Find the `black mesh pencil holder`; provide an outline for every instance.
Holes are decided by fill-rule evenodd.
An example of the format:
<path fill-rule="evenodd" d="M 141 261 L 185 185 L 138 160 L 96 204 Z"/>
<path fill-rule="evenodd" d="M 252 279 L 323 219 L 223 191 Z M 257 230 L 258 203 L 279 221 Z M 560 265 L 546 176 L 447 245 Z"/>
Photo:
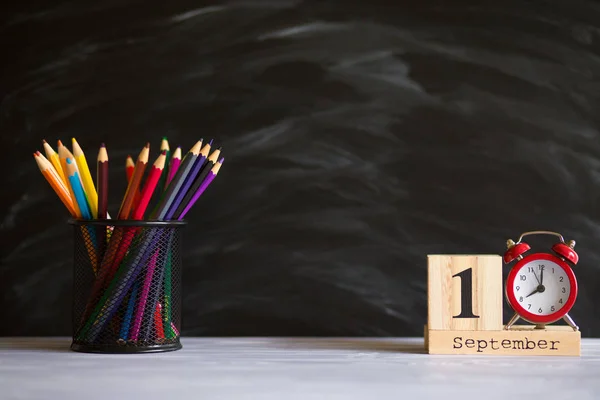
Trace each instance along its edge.
<path fill-rule="evenodd" d="M 180 350 L 182 262 L 182 243 L 181 230 L 185 225 L 185 221 L 154 221 L 104 220 L 82 221 L 73 219 L 68 222 L 74 227 L 74 252 L 72 316 L 73 334 L 71 349 L 80 352 L 109 353 L 132 353 Z"/>

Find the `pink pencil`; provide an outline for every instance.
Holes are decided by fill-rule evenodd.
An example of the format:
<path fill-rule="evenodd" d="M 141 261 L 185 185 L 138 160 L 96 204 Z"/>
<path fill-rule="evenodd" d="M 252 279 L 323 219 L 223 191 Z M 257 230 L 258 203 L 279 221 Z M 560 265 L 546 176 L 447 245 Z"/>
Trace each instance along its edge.
<path fill-rule="evenodd" d="M 182 157 L 181 147 L 177 147 L 171 159 L 168 172 L 167 181 L 165 186 L 165 190 L 175 175 L 181 163 L 181 155 Z"/>
<path fill-rule="evenodd" d="M 137 307 L 134 319 L 134 323 L 130 335 L 131 340 L 137 341 L 140 329 L 145 307 L 149 292 L 153 274 L 154 270 L 156 266 L 156 260 L 158 256 L 158 250 L 152 256 L 150 260 L 148 265 L 148 269 L 143 286 L 141 294 L 139 298 L 140 300 Z"/>

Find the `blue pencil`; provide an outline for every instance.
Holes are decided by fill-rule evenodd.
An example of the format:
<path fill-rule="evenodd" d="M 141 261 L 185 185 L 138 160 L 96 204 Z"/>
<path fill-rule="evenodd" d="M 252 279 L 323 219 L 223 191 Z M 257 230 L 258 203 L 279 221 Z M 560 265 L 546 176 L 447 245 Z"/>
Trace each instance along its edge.
<path fill-rule="evenodd" d="M 133 287 L 131 292 L 126 312 L 121 330 L 120 337 L 124 340 L 128 340 L 130 326 L 135 306 L 139 284 L 137 280 Z"/>
<path fill-rule="evenodd" d="M 67 173 L 69 181 L 72 191 L 81 213 L 81 217 L 88 220 L 92 218 L 91 213 L 83 187 L 79 176 L 75 166 L 75 162 L 70 158 L 67 158 L 66 162 L 67 168 Z"/>
<path fill-rule="evenodd" d="M 69 182 L 70 189 L 73 200 L 77 205 L 80 215 L 77 216 L 86 220 L 92 220 L 92 215 L 91 210 L 88 204 L 86 196 L 78 173 L 76 167 L 75 161 L 70 158 L 66 158 L 66 172 Z M 82 227 L 82 234 L 88 238 L 92 242 L 93 249 L 88 248 L 88 252 L 90 256 L 90 260 L 95 271 L 98 262 L 97 255 L 98 244 L 93 226 L 88 226 L 86 227 Z"/>

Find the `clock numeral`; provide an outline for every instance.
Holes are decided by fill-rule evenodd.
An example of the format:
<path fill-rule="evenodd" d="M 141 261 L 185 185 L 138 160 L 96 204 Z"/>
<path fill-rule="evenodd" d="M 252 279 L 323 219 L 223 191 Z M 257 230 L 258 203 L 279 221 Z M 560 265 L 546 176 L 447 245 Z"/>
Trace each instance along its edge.
<path fill-rule="evenodd" d="M 555 306 L 551 306 L 551 311 L 555 311 Z"/>
<path fill-rule="evenodd" d="M 542 308 L 539 308 L 538 311 L 538 313 L 542 313 Z"/>
<path fill-rule="evenodd" d="M 473 311 L 472 288 L 472 267 L 465 270 L 452 276 L 453 278 L 456 277 L 460 278 L 461 286 L 461 309 L 460 314 L 452 317 L 454 318 L 479 318 L 479 316 L 475 315 Z"/>
<path fill-rule="evenodd" d="M 559 277 L 559 281 L 562 282 L 563 282 L 563 277 L 561 277 L 563 276 Z"/>
<path fill-rule="evenodd" d="M 523 298 L 522 296 L 519 298 L 519 302 L 523 302 Z"/>
<path fill-rule="evenodd" d="M 534 272 L 534 268 L 532 267 L 528 267 L 528 272 Z"/>
<path fill-rule="evenodd" d="M 531 304 L 528 304 L 528 309 L 531 309 Z"/>
<path fill-rule="evenodd" d="M 520 290 L 520 286 L 516 286 L 516 290 L 519 291 Z"/>
<path fill-rule="evenodd" d="M 554 267 L 552 267 L 552 273 L 554 273 Z"/>
<path fill-rule="evenodd" d="M 564 287 L 562 287 L 562 293 L 566 293 L 566 288 Z"/>
<path fill-rule="evenodd" d="M 545 265 L 539 265 L 539 270 L 542 271 L 545 269 Z"/>
<path fill-rule="evenodd" d="M 520 275 L 520 279 L 521 281 L 525 281 L 526 279 L 526 275 Z"/>
<path fill-rule="evenodd" d="M 563 304 L 563 299 L 560 299 L 559 302 L 561 304 Z"/>

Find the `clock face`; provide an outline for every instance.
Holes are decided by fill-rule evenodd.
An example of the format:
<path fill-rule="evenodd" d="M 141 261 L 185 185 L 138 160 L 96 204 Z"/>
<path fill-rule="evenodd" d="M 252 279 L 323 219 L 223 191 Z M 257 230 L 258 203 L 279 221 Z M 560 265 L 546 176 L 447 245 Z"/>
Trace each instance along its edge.
<path fill-rule="evenodd" d="M 577 292 L 577 287 L 574 275 L 570 267 L 561 259 L 549 254 L 533 254 L 522 259 L 511 270 L 507 284 L 507 297 L 511 305 L 524 319 L 536 323 L 547 323 L 554 322 L 568 312 L 574 303 Z"/>

